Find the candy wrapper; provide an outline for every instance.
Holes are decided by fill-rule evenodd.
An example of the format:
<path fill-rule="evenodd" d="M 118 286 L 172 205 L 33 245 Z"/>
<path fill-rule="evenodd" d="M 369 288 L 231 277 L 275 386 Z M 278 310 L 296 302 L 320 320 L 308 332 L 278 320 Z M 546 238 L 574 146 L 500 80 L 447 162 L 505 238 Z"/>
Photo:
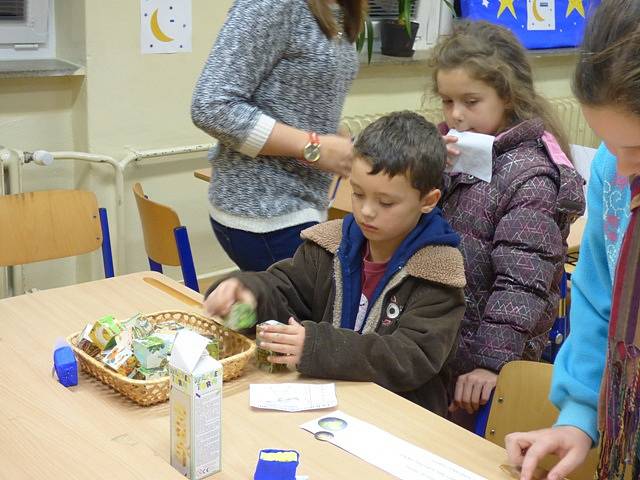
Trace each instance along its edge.
<path fill-rule="evenodd" d="M 135 369 L 137 365 L 137 360 L 130 348 L 125 345 L 117 345 L 112 348 L 104 359 L 104 363 L 112 369 L 125 376 L 129 376 Z"/>
<path fill-rule="evenodd" d="M 268 361 L 268 356 L 275 356 L 283 354 L 263 349 L 260 346 L 259 334 L 256 337 L 256 365 L 262 370 L 271 373 L 288 370 L 287 364 L 273 363 Z M 257 330 L 266 325 L 287 325 L 276 320 L 268 320 L 257 325 Z"/>
<path fill-rule="evenodd" d="M 86 325 L 86 326 L 81 333 L 78 338 L 77 343 L 78 348 L 79 348 L 92 357 L 98 356 L 101 351 L 99 347 L 94 344 L 90 337 L 90 334 L 93 327 L 92 323 Z"/>
<path fill-rule="evenodd" d="M 215 338 L 207 337 L 210 341 L 209 345 L 207 343 L 206 349 L 210 356 L 215 359 L 218 360 L 220 359 L 220 343 L 219 339 Z"/>
<path fill-rule="evenodd" d="M 168 370 L 165 366 L 157 368 L 148 369 L 141 366 L 136 369 L 136 373 L 135 378 L 142 380 L 151 380 L 160 378 L 165 377 L 169 375 Z"/>
<path fill-rule="evenodd" d="M 233 304 L 229 313 L 224 319 L 224 326 L 235 331 L 247 329 L 252 327 L 257 323 L 255 310 L 250 304 L 238 302 L 238 303 Z"/>
<path fill-rule="evenodd" d="M 142 367 L 149 369 L 158 368 L 165 362 L 172 344 L 169 344 L 157 335 L 153 335 L 148 337 L 140 339 L 135 339 L 133 342 L 133 352 Z"/>
<path fill-rule="evenodd" d="M 102 318 L 95 322 L 90 332 L 89 337 L 93 344 L 97 346 L 101 351 L 109 349 L 115 344 L 115 336 L 120 333 L 121 329 L 114 317 L 110 315 Z"/>
<path fill-rule="evenodd" d="M 173 332 L 176 333 L 180 330 L 184 329 L 186 327 L 178 322 L 172 321 L 167 321 L 165 322 L 157 323 L 154 328 L 155 333 L 161 332 L 165 333 L 169 333 Z"/>
<path fill-rule="evenodd" d="M 147 319 L 140 314 L 137 314 L 122 322 L 121 323 L 122 328 L 129 331 L 133 339 L 138 339 L 146 337 L 152 334 L 154 330 L 153 324 Z"/>

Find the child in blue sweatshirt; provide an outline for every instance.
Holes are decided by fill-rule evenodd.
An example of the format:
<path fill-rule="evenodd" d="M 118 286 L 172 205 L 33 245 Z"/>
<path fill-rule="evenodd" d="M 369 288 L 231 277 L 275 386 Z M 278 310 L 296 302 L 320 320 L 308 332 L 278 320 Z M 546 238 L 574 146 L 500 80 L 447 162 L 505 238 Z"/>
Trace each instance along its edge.
<path fill-rule="evenodd" d="M 264 348 L 286 355 L 270 357 L 270 361 L 295 365 L 299 372 L 314 377 L 374 382 L 411 400 L 440 415 L 445 415 L 450 397 L 448 387 L 451 383 L 450 367 L 464 310 L 465 277 L 462 257 L 457 248 L 459 240 L 436 206 L 440 197 L 440 187 L 447 151 L 436 127 L 414 112 L 398 112 L 381 118 L 366 128 L 358 138 L 350 179 L 353 190 L 353 214 L 344 219 L 323 223 L 303 231 L 303 243 L 292 258 L 276 263 L 265 272 L 237 272 L 208 291 L 205 307 L 209 314 L 225 315 L 237 300 L 256 304 L 258 319 L 289 320 L 289 325 L 265 327 L 257 332 Z"/>
<path fill-rule="evenodd" d="M 561 460 L 547 475 L 550 480 L 564 478 L 584 461 L 591 448 L 603 443 L 596 478 L 607 479 L 639 478 L 640 462 L 637 449 L 640 430 L 638 402 L 640 370 L 638 332 L 639 317 L 638 278 L 626 273 L 638 268 L 638 228 L 640 195 L 640 3 L 636 0 L 606 0 L 593 14 L 585 31 L 584 42 L 575 75 L 574 90 L 589 125 L 604 142 L 593 162 L 587 197 L 588 219 L 581 246 L 579 262 L 572 280 L 571 333 L 559 353 L 554 368 L 551 399 L 561 412 L 554 428 L 530 432 L 509 434 L 505 441 L 511 462 L 522 465 L 521 480 L 531 480 L 536 464 L 548 453 L 556 454 Z"/>

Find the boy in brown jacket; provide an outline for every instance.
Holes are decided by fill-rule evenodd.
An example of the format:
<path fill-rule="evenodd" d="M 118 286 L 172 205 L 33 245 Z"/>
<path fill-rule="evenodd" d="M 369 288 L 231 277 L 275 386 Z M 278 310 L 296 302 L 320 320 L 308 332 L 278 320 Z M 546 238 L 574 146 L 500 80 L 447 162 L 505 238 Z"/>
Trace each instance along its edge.
<path fill-rule="evenodd" d="M 463 259 L 457 248 L 459 240 L 436 206 L 441 195 L 439 188 L 446 159 L 446 149 L 436 127 L 414 112 L 398 112 L 380 118 L 361 133 L 354 147 L 355 154 L 350 181 L 353 188 L 353 214 L 339 220 L 319 224 L 302 232 L 304 242 L 292 258 L 275 263 L 265 272 L 237 272 L 208 291 L 205 307 L 209 314 L 226 315 L 233 303 L 240 300 L 256 305 L 258 319 L 290 320 L 288 326 L 270 326 L 257 331 L 264 348 L 286 355 L 270 357 L 270 361 L 295 365 L 300 373 L 314 377 L 374 382 L 444 417 L 450 399 L 447 390 L 450 380 L 449 364 L 453 356 L 465 305 L 463 293 L 465 282 Z"/>

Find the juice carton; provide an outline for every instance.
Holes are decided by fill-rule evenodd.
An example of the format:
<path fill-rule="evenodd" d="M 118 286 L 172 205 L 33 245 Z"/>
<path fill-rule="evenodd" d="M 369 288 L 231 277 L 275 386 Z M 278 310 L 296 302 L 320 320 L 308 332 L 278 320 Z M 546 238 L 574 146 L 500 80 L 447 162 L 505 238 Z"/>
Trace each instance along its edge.
<path fill-rule="evenodd" d="M 168 363 L 171 382 L 170 401 L 171 452 L 170 453 L 171 465 L 183 475 L 193 480 L 200 480 L 221 470 L 221 410 L 223 373 L 221 364 L 209 355 L 207 348 L 210 340 L 188 329 L 178 331 Z"/>

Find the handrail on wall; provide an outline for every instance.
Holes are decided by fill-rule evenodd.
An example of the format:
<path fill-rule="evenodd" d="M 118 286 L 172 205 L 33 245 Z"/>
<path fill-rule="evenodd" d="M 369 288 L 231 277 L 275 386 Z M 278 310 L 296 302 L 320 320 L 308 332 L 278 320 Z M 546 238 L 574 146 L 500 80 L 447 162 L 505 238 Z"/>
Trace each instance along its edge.
<path fill-rule="evenodd" d="M 116 232 L 112 237 L 116 244 L 116 257 L 117 273 L 123 273 L 126 264 L 125 242 L 121 239 L 124 229 L 125 214 L 124 209 L 124 182 L 126 170 L 131 163 L 143 160 L 206 151 L 210 149 L 216 143 L 209 143 L 148 150 L 132 150 L 119 162 L 111 156 L 72 151 L 65 151 L 49 152 L 54 160 L 75 160 L 93 163 L 106 163 L 114 169 L 116 213 Z M 6 164 L 10 173 L 9 178 L 9 193 L 22 193 L 22 166 L 33 158 L 33 153 L 6 148 L 0 146 L 0 195 L 5 195 L 5 180 L 4 169 Z M 19 286 L 20 293 L 24 291 L 22 267 L 7 268 L 14 287 Z M 0 292 L 3 291 L 3 282 L 4 278 L 0 275 Z"/>

